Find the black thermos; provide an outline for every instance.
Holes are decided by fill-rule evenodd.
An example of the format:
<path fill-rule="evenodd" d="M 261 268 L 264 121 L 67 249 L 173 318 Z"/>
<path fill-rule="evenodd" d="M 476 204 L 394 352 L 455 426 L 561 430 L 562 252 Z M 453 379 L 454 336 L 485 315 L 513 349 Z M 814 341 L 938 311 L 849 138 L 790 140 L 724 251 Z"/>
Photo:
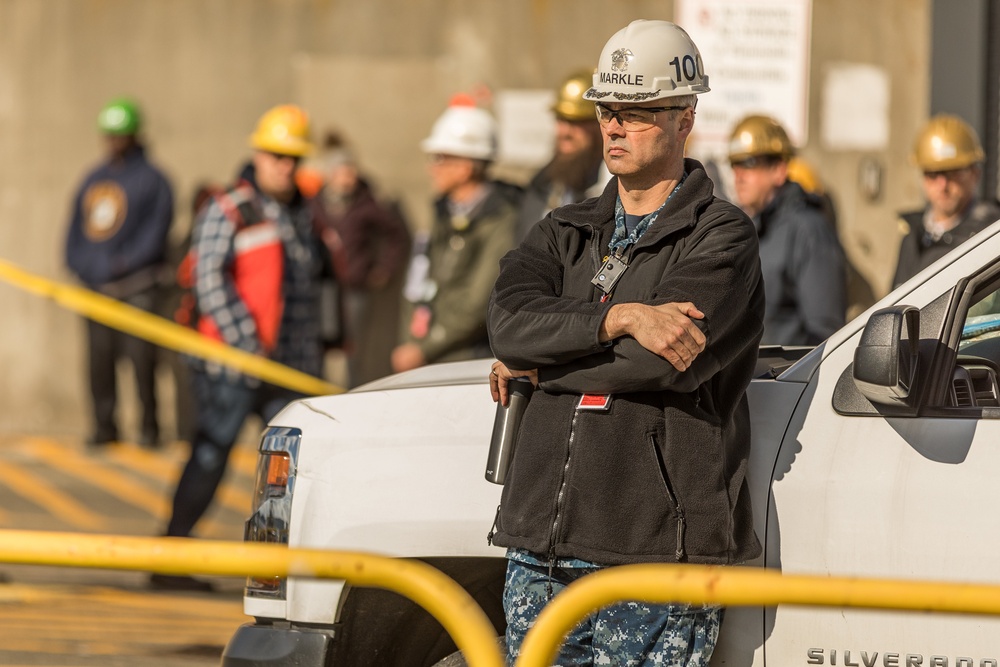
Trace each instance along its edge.
<path fill-rule="evenodd" d="M 497 484 L 504 484 L 508 468 L 513 456 L 521 420 L 534 388 L 528 379 L 521 377 L 509 379 L 508 386 L 509 397 L 508 406 L 503 406 L 498 400 L 485 474 L 486 481 Z"/>

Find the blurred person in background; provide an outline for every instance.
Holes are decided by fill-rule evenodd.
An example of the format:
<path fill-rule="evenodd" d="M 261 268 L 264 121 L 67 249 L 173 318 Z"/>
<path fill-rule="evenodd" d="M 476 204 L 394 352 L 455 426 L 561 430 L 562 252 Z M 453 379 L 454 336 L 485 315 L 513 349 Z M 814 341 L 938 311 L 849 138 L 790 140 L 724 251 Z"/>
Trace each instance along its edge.
<path fill-rule="evenodd" d="M 838 217 L 833 197 L 818 173 L 811 164 L 797 154 L 788 161 L 788 180 L 799 184 L 807 195 L 815 198 L 828 222 L 835 232 L 839 231 Z M 876 302 L 874 291 L 867 279 L 863 276 L 845 252 L 844 260 L 847 288 L 847 303 L 846 320 L 849 321 L 859 315 Z"/>
<path fill-rule="evenodd" d="M 397 284 L 409 257 L 411 241 L 408 228 L 397 205 L 382 202 L 376 197 L 368 178 L 360 172 L 356 159 L 337 134 L 329 134 L 325 139 L 324 152 L 318 163 L 323 182 L 318 194 L 326 212 L 328 227 L 323 231 L 329 245 L 338 246 L 338 277 L 344 293 L 349 385 L 355 386 L 389 373 L 387 362 L 395 341 L 379 334 L 391 322 L 391 331 L 398 329 L 398 286 L 391 298 L 384 293 Z M 393 315 L 386 313 L 391 308 Z"/>
<path fill-rule="evenodd" d="M 795 345 L 818 345 L 844 324 L 847 307 L 845 257 L 835 230 L 826 217 L 820 200 L 806 193 L 801 186 L 788 178 L 788 168 L 794 149 L 783 127 L 773 119 L 765 116 L 753 115 L 742 119 L 734 128 L 729 143 L 729 159 L 733 170 L 735 198 L 740 206 L 753 221 L 758 234 L 766 304 L 762 344 Z"/>
<path fill-rule="evenodd" d="M 395 373 L 432 363 L 492 356 L 486 332 L 486 306 L 499 270 L 499 260 L 514 244 L 521 190 L 512 185 L 489 179 L 487 171 L 497 152 L 497 126 L 492 114 L 460 96 L 442 114 L 421 146 L 428 157 L 428 168 L 433 189 L 437 195 L 434 218 L 427 243 L 412 259 L 408 276 L 401 324 L 404 328 L 402 343 L 393 350 L 391 360 Z"/>
<path fill-rule="evenodd" d="M 87 174 L 75 197 L 65 247 L 65 260 L 68 267 L 87 288 L 146 311 L 153 311 L 156 305 L 158 288 L 166 273 L 167 238 L 174 214 L 171 184 L 160 170 L 148 161 L 139 134 L 143 124 L 138 106 L 129 99 L 116 99 L 105 106 L 98 115 L 98 127 L 104 138 L 107 156 L 105 161 Z M 140 445 L 158 447 L 160 439 L 155 386 L 157 346 L 88 319 L 89 376 L 94 425 L 87 442 L 89 446 L 103 446 L 119 439 L 120 434 L 115 417 L 117 398 L 116 365 L 121 358 L 128 358 L 133 366 L 141 407 Z"/>
<path fill-rule="evenodd" d="M 1000 218 L 1000 209 L 995 201 L 982 199 L 977 195 L 982 173 L 981 164 L 985 156 L 978 137 L 968 124 L 956 116 L 941 114 L 931 119 L 918 134 L 911 159 L 922 172 L 921 186 L 927 201 L 924 209 L 901 214 L 900 230 L 903 234 L 892 287 L 902 284 L 954 248 Z"/>
<path fill-rule="evenodd" d="M 300 193 L 294 178 L 301 158 L 312 151 L 307 114 L 297 106 L 281 105 L 264 113 L 249 140 L 254 153 L 238 184 L 213 198 L 196 221 L 192 243 L 199 332 L 232 347 L 261 356 L 317 377 L 322 373 L 323 350 L 318 319 L 320 277 L 330 261 L 319 235 L 319 207 Z M 196 361 L 194 368 L 194 391 L 197 403 L 197 426 L 189 457 L 174 494 L 166 536 L 188 537 L 210 504 L 225 472 L 227 460 L 245 419 L 255 413 L 266 423 L 299 394 L 209 362 Z M 150 579 L 154 588 L 208 590 L 208 583 L 188 577 L 154 574 Z"/>
<path fill-rule="evenodd" d="M 580 71 L 573 74 L 562 83 L 557 93 L 557 100 L 552 109 L 556 119 L 555 154 L 550 162 L 535 174 L 525 191 L 518 222 L 517 241 L 523 240 L 532 227 L 554 208 L 600 195 L 611 176 L 603 160 L 601 133 L 593 102 L 584 99 L 583 95 L 592 85 L 592 71 Z"/>

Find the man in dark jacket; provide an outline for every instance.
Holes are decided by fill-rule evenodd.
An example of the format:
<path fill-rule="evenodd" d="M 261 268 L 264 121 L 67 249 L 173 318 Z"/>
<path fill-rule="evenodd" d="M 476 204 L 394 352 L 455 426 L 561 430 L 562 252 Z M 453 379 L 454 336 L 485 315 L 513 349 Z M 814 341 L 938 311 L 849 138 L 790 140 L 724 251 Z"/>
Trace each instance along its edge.
<path fill-rule="evenodd" d="M 942 257 L 955 247 L 1000 218 L 1000 209 L 994 201 L 979 199 L 977 195 L 984 153 L 975 131 L 958 117 L 942 114 L 930 119 L 918 136 L 912 158 L 922 173 L 922 186 L 927 202 L 925 209 L 903 214 L 901 224 L 902 237 L 893 287 L 900 285 Z"/>
<path fill-rule="evenodd" d="M 753 115 L 745 118 L 736 125 L 731 136 L 729 157 L 733 170 L 736 201 L 752 219 L 758 234 L 766 297 L 763 344 L 817 345 L 844 325 L 847 308 L 847 283 L 844 252 L 819 199 L 806 193 L 801 186 L 788 178 L 788 165 L 794 151 L 787 134 L 780 124 L 766 116 Z"/>
<path fill-rule="evenodd" d="M 697 48 L 683 30 L 667 21 L 635 21 L 609 39 L 587 98 L 595 100 L 604 138 L 604 156 L 613 178 L 599 199 L 554 209 L 503 262 L 487 313 L 491 344 L 497 357 L 490 376 L 493 398 L 507 404 L 509 379 L 527 376 L 538 387 L 527 404 L 491 540 L 507 548 L 508 570 L 504 596 L 509 660 L 519 655 L 522 639 L 549 598 L 577 578 L 609 565 L 650 562 L 741 563 L 760 555 L 745 478 L 750 440 L 746 389 L 754 370 L 765 309 L 755 233 L 743 212 L 716 197 L 701 163 L 683 158 L 684 143 L 693 126 L 696 95 L 709 90 Z M 721 613 L 719 607 L 622 603 L 598 611 L 571 633 L 559 656 L 560 665 L 633 664 L 708 665 L 717 638 Z"/>
<path fill-rule="evenodd" d="M 107 104 L 98 115 L 98 126 L 105 137 L 108 159 L 87 175 L 75 198 L 65 249 L 66 265 L 89 288 L 143 310 L 152 311 L 155 304 L 157 287 L 166 270 L 167 237 L 173 217 L 173 197 L 170 185 L 162 173 L 147 160 L 144 149 L 137 136 L 141 128 L 139 108 L 130 100 L 120 99 Z M 88 319 L 89 373 L 94 415 L 94 428 L 88 440 L 89 445 L 104 445 L 118 439 L 119 433 L 115 420 L 117 396 L 115 368 L 119 358 L 128 357 L 133 365 L 142 412 L 139 440 L 143 446 L 156 446 L 159 442 L 155 381 L 156 347 L 152 344 Z"/>

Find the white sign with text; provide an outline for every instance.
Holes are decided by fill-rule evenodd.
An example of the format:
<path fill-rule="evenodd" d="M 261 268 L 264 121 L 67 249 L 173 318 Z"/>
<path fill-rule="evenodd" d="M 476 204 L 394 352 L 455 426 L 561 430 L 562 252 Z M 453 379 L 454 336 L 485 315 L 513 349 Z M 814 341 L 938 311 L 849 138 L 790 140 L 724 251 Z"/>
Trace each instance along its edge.
<path fill-rule="evenodd" d="M 803 146 L 808 138 L 809 60 L 811 29 L 811 0 L 676 0 L 675 22 L 687 31 L 699 49 L 712 91 L 700 97 L 695 128 L 689 147 L 691 153 L 700 156 L 725 157 L 732 127 L 746 115 L 758 113 L 773 117 L 784 126 L 795 145 Z"/>

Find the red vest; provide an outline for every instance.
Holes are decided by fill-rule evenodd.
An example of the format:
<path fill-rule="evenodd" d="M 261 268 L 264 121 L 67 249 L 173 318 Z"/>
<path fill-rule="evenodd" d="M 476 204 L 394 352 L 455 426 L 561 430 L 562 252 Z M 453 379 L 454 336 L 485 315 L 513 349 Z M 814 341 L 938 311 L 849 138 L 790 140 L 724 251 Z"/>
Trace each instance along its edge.
<path fill-rule="evenodd" d="M 259 217 L 255 190 L 245 181 L 227 192 L 215 197 L 225 216 L 237 227 L 234 242 L 235 259 L 229 269 L 238 294 L 247 307 L 256 325 L 259 339 L 265 354 L 270 354 L 276 347 L 284 305 L 283 292 L 284 252 L 277 222 Z M 216 324 L 208 315 L 202 313 L 197 328 L 203 335 L 222 341 L 222 336 Z M 258 214 L 253 216 L 245 215 L 245 210 Z"/>

